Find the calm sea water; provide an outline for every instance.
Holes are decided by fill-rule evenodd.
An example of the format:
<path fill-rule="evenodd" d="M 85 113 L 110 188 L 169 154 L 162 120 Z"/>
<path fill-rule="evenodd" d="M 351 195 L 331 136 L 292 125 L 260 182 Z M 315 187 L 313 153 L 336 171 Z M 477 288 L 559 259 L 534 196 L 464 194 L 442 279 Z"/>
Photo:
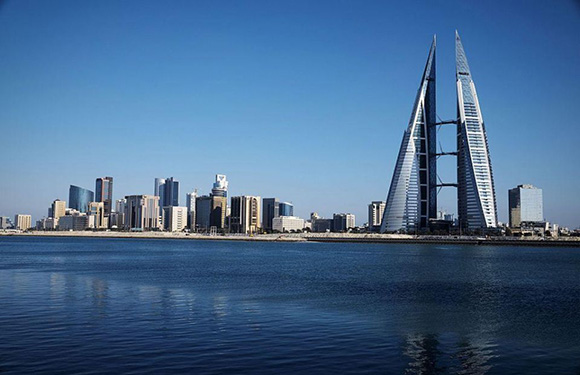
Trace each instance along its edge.
<path fill-rule="evenodd" d="M 0 373 L 55 374 L 151 373 L 238 374 L 374 373 L 415 374 L 580 374 L 580 249 L 461 246 L 229 242 L 221 241 L 25 238 L 0 238 Z"/>

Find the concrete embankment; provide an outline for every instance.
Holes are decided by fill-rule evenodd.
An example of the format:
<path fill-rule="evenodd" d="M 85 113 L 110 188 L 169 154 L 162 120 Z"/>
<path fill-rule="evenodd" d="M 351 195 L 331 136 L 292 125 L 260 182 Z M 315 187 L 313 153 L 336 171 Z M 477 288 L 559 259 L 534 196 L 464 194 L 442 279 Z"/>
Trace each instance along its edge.
<path fill-rule="evenodd" d="M 50 237 L 58 237 L 109 238 L 144 239 L 213 240 L 244 241 L 289 242 L 331 242 L 372 243 L 415 244 L 444 244 L 467 245 L 500 246 L 521 246 L 572 247 L 580 247 L 580 238 L 574 237 L 569 237 L 557 239 L 527 238 L 495 237 L 461 236 L 418 236 L 398 234 L 371 234 L 339 233 L 316 233 L 284 234 L 240 235 L 231 234 L 225 235 L 213 235 L 193 233 L 147 232 L 87 231 L 60 232 L 56 231 L 32 231 L 28 232 L 6 231 L 0 231 L 0 236 L 18 236 L 31 237 L 35 236 Z"/>

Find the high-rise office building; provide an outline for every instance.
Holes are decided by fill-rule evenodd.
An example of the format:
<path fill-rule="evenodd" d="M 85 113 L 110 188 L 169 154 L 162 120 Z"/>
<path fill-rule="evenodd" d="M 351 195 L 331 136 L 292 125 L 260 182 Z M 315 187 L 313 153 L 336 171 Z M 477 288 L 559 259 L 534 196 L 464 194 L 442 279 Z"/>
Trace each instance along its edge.
<path fill-rule="evenodd" d="M 163 208 L 163 226 L 164 230 L 173 232 L 177 232 L 181 231 L 186 228 L 187 220 L 187 214 L 188 212 L 187 207 L 167 206 Z"/>
<path fill-rule="evenodd" d="M 105 202 L 89 202 L 88 208 L 87 215 L 91 216 L 89 226 L 98 229 L 103 229 L 108 227 L 108 216 L 105 216 Z"/>
<path fill-rule="evenodd" d="M 179 182 L 172 177 L 168 178 L 155 178 L 154 195 L 160 197 L 160 208 L 170 206 L 179 206 Z"/>
<path fill-rule="evenodd" d="M 227 197 L 228 183 L 226 176 L 226 175 L 217 174 L 215 178 L 215 181 L 213 185 L 212 192 L 212 196 L 221 197 Z"/>
<path fill-rule="evenodd" d="M 413 230 L 427 227 L 429 219 L 436 217 L 437 200 L 436 181 L 436 133 L 435 129 L 436 117 L 435 56 L 436 42 L 434 37 L 429 53 L 427 61 L 421 80 L 407 129 L 404 133 L 388 195 L 380 232 L 404 230 Z"/>
<path fill-rule="evenodd" d="M 52 203 L 51 208 L 51 215 L 48 216 L 58 220 L 60 217 L 65 215 L 66 213 L 66 202 L 58 199 L 57 199 Z"/>
<path fill-rule="evenodd" d="M 16 214 L 15 217 L 14 224 L 16 229 L 25 230 L 32 228 L 32 220 L 31 215 L 20 214 Z"/>
<path fill-rule="evenodd" d="M 113 193 L 113 177 L 106 177 L 102 178 L 96 178 L 95 197 L 95 202 L 104 202 L 104 215 L 108 216 L 112 213 Z"/>
<path fill-rule="evenodd" d="M 196 218 L 196 206 L 197 190 L 196 188 L 193 192 L 189 193 L 186 194 L 187 219 L 187 227 L 192 230 L 196 229 L 195 228 Z"/>
<path fill-rule="evenodd" d="M 211 199 L 210 227 L 215 227 L 218 229 L 225 229 L 225 221 L 227 210 L 227 197 L 223 196 L 213 196 L 212 194 Z"/>
<path fill-rule="evenodd" d="M 261 226 L 260 222 L 261 218 L 261 201 L 260 197 L 254 196 L 240 196 L 231 198 L 230 227 L 230 231 L 236 233 L 257 233 Z"/>
<path fill-rule="evenodd" d="M 404 134 L 392 179 L 381 224 L 381 232 L 422 230 L 428 228 L 430 220 L 437 218 L 437 188 L 441 186 L 457 185 L 458 189 L 458 208 L 460 225 L 465 229 L 484 229 L 497 227 L 495 194 L 486 134 L 475 88 L 462 44 L 456 32 L 456 75 L 458 120 L 436 123 L 435 63 L 435 39 L 432 44 L 408 126 Z M 457 152 L 436 154 L 436 133 L 437 125 L 444 124 L 457 124 Z M 457 155 L 457 184 L 437 184 L 436 159 L 442 155 Z"/>
<path fill-rule="evenodd" d="M 279 216 L 294 216 L 294 207 L 292 203 L 286 202 L 282 202 L 280 203 L 279 204 Z"/>
<path fill-rule="evenodd" d="M 381 221 L 382 220 L 385 208 L 386 205 L 384 201 L 372 201 L 368 206 L 368 226 L 370 231 L 376 231 L 380 229 Z"/>
<path fill-rule="evenodd" d="M 457 134 L 457 148 L 458 152 L 457 163 L 458 205 L 459 220 L 462 227 L 468 229 L 492 228 L 497 226 L 497 213 L 494 184 L 486 132 L 477 94 L 465 53 L 459 36 L 456 31 L 456 70 L 458 123 Z"/>
<path fill-rule="evenodd" d="M 69 192 L 69 207 L 85 213 L 87 212 L 89 202 L 94 201 L 94 194 L 92 191 L 74 185 L 70 185 Z"/>
<path fill-rule="evenodd" d="M 269 232 L 273 230 L 273 219 L 279 216 L 279 202 L 277 198 L 265 198 L 261 201 L 263 202 L 262 207 L 263 216 L 262 217 L 262 226 L 265 231 Z"/>
<path fill-rule="evenodd" d="M 212 197 L 206 195 L 197 197 L 195 201 L 195 223 L 198 230 L 203 231 L 207 231 L 210 227 L 210 220 L 212 209 Z"/>
<path fill-rule="evenodd" d="M 125 197 L 126 201 L 125 229 L 132 230 L 155 230 L 160 228 L 159 215 L 159 196 L 143 195 L 132 195 Z"/>
<path fill-rule="evenodd" d="M 543 193 L 541 189 L 528 184 L 519 185 L 515 188 L 509 190 L 508 198 L 509 210 L 509 227 L 516 228 L 520 227 L 522 222 L 540 222 L 544 221 L 543 208 Z"/>

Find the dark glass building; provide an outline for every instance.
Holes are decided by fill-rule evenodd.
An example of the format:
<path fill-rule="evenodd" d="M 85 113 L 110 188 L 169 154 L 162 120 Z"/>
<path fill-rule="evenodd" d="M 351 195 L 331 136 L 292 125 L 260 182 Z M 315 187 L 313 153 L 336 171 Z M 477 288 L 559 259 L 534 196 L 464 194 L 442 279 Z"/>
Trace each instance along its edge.
<path fill-rule="evenodd" d="M 293 212 L 294 207 L 293 204 L 286 202 L 282 202 L 280 203 L 279 204 L 279 216 L 294 216 L 294 210 Z"/>
<path fill-rule="evenodd" d="M 113 177 L 106 177 L 102 178 L 96 178 L 95 197 L 95 202 L 104 202 L 104 212 L 105 216 L 109 216 L 112 211 L 113 182 Z"/>
<path fill-rule="evenodd" d="M 70 185 L 69 192 L 69 207 L 85 213 L 88 211 L 88 203 L 94 201 L 94 192 L 74 185 Z"/>
<path fill-rule="evenodd" d="M 274 218 L 280 216 L 279 211 L 279 202 L 277 198 L 264 198 L 262 204 L 262 225 L 265 231 L 272 231 L 272 222 Z"/>

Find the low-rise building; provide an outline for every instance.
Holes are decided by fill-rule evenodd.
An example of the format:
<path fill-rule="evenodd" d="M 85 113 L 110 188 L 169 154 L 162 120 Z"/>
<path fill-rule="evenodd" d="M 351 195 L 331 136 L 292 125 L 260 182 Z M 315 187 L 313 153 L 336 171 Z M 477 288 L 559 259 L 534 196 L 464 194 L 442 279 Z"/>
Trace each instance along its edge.
<path fill-rule="evenodd" d="M 272 219 L 272 227 L 273 231 L 284 233 L 284 232 L 301 231 L 304 229 L 304 220 L 298 217 L 292 216 L 280 216 Z"/>

